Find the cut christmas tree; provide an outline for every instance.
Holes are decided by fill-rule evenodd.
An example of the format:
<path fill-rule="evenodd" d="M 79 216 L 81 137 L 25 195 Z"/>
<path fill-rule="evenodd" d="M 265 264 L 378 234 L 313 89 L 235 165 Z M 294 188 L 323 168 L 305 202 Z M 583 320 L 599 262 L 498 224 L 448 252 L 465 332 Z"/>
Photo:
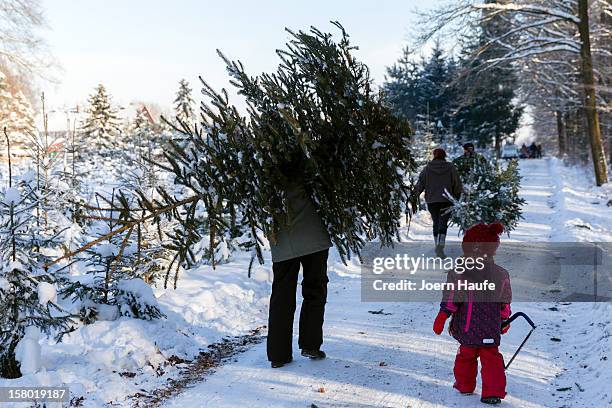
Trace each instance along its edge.
<path fill-rule="evenodd" d="M 510 232 L 516 227 L 521 217 L 522 212 L 521 208 L 525 202 L 524 198 L 519 197 L 520 177 L 518 169 L 518 161 L 511 160 L 505 168 L 501 168 L 494 164 L 490 163 L 481 155 L 475 153 L 473 157 L 461 157 L 455 160 L 464 188 L 464 194 L 458 199 L 449 197 L 453 204 L 451 208 L 451 222 L 459 226 L 461 231 L 465 231 L 471 226 L 480 222 L 490 223 L 498 220 L 503 224 L 505 232 Z"/>
<path fill-rule="evenodd" d="M 211 99 L 211 105 L 203 105 L 201 126 L 185 132 L 189 140 L 187 145 L 174 144 L 174 151 L 166 154 L 177 182 L 201 197 L 207 210 L 212 235 L 223 236 L 228 226 L 222 215 L 232 211 L 238 215 L 238 223 L 248 235 L 252 246 L 259 247 L 258 230 L 273 241 L 287 209 L 283 188 L 296 173 L 301 178 L 341 256 L 350 257 L 351 253 L 358 253 L 366 241 L 378 238 L 384 243 L 389 243 L 396 237 L 401 214 L 407 210 L 410 188 L 404 180 L 414 167 L 410 149 L 410 129 L 407 123 L 393 115 L 380 95 L 372 89 L 368 68 L 354 57 L 348 35 L 338 23 L 334 23 L 341 31 L 340 42 L 335 42 L 333 36 L 313 28 L 308 32 L 288 30 L 292 38 L 285 50 L 276 51 L 281 60 L 276 72 L 253 77 L 248 75 L 240 62 L 233 62 L 221 55 L 227 64 L 232 83 L 245 98 L 248 108 L 248 117 L 241 116 L 236 108 L 230 105 L 225 91 L 218 93 L 204 82 L 203 93 Z"/>
<path fill-rule="evenodd" d="M 121 212 L 129 215 L 116 233 L 129 232 L 140 222 L 161 220 L 164 215 L 177 220 L 178 224 L 172 232 L 172 249 L 179 255 L 169 267 L 188 266 L 194 258 L 193 246 L 200 242 L 202 222 L 197 218 L 201 207 L 205 211 L 207 222 L 208 253 L 214 266 L 215 256 L 224 252 L 223 248 L 236 244 L 253 250 L 253 254 L 262 262 L 262 235 L 273 242 L 287 212 L 284 187 L 296 175 L 301 179 L 343 260 L 359 253 L 366 242 L 374 239 L 388 245 L 397 238 L 402 215 L 411 213 L 409 206 L 411 186 L 409 181 L 415 167 L 411 152 L 411 129 L 406 121 L 394 115 L 379 92 L 372 89 L 368 67 L 355 58 L 348 34 L 339 23 L 333 23 L 340 31 L 339 40 L 313 27 L 308 32 L 288 30 L 291 38 L 285 49 L 276 51 L 281 61 L 276 71 L 255 76 L 248 75 L 240 62 L 231 61 L 220 54 L 226 63 L 233 84 L 245 99 L 248 115 L 243 115 L 230 102 L 226 91 L 217 92 L 203 80 L 203 93 L 211 101 L 201 106 L 201 122 L 191 127 L 175 128 L 180 134 L 171 143 L 172 149 L 166 153 L 168 163 L 159 166 L 174 174 L 174 183 L 183 187 L 177 196 L 158 187 L 156 200 L 141 190 L 139 208 L 122 208 Z"/>

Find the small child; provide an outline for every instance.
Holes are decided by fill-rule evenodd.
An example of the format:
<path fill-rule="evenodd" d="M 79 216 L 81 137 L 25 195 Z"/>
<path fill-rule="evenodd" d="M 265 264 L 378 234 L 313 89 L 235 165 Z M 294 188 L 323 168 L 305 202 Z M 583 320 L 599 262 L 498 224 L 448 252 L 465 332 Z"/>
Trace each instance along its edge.
<path fill-rule="evenodd" d="M 509 325 L 502 327 L 502 321 L 508 318 L 511 313 L 510 306 L 512 294 L 508 272 L 494 263 L 493 259 L 500 242 L 499 236 L 503 231 L 503 227 L 499 222 L 489 224 L 477 224 L 468 229 L 463 239 L 462 248 L 465 258 L 482 258 L 482 269 L 477 262 L 474 268 L 468 269 L 463 273 L 449 271 L 447 281 L 453 283 L 456 289 L 458 281 L 467 281 L 471 283 L 481 283 L 486 280 L 495 284 L 495 290 L 445 290 L 440 309 L 433 326 L 434 331 L 438 336 L 442 333 L 446 320 L 452 315 L 449 332 L 460 344 L 454 366 L 455 388 L 463 394 L 471 394 L 475 390 L 479 357 L 481 365 L 482 387 L 481 402 L 489 404 L 499 404 L 506 394 L 506 381 L 503 357 L 498 350 L 501 335 L 507 332 Z"/>

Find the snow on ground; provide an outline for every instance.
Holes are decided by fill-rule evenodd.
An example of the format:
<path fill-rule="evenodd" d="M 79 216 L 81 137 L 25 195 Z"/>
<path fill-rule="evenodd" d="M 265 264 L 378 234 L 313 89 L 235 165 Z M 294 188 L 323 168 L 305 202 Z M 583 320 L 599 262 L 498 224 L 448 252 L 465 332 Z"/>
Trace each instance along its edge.
<path fill-rule="evenodd" d="M 53 386 L 68 385 L 73 397 L 84 396 L 83 407 L 98 407 L 111 405 L 130 406 L 128 397 L 144 389 L 149 390 L 163 386 L 169 378 L 177 375 L 179 366 L 167 365 L 168 358 L 174 356 L 184 359 L 191 359 L 210 344 L 217 342 L 226 336 L 244 333 L 265 323 L 270 285 L 270 272 L 267 265 L 254 267 L 251 280 L 247 278 L 247 271 L 243 266 L 248 264 L 250 258 L 243 254 L 237 254 L 232 263 L 220 265 L 214 270 L 210 267 L 202 267 L 184 272 L 179 282 L 178 289 L 154 289 L 160 308 L 168 318 L 154 321 L 147 321 L 123 317 L 112 321 L 98 321 L 94 324 L 82 326 L 76 331 L 65 336 L 60 344 L 48 339 L 42 342 L 42 371 L 13 380 L 0 379 L 0 386 Z M 25 404 L 15 404 L 21 408 Z M 2 403 L 2 407 L 11 405 Z"/>
<path fill-rule="evenodd" d="M 368 407 L 481 407 L 478 395 L 460 396 L 452 388 L 452 365 L 458 344 L 447 335 L 434 336 L 431 327 L 439 305 L 431 303 L 361 303 L 360 268 L 357 263 L 342 265 L 336 252 L 331 251 L 329 299 L 326 316 L 324 349 L 330 358 L 315 363 L 301 358 L 295 343 L 293 363 L 281 369 L 270 370 L 263 343 L 236 357 L 234 362 L 221 367 L 204 381 L 167 402 L 166 406 L 255 407 Z M 149 391 L 162 386 L 178 372 L 178 367 L 164 363 L 172 356 L 188 359 L 225 336 L 241 334 L 266 323 L 271 264 L 268 255 L 265 266 L 256 266 L 251 279 L 247 278 L 248 254 L 234 254 L 230 262 L 215 268 L 203 267 L 188 271 L 180 277 L 178 290 L 155 288 L 155 294 L 167 319 L 152 322 L 126 318 L 81 327 L 58 344 L 48 340 L 42 342 L 42 371 L 16 380 L 0 380 L 0 386 L 69 385 L 73 396 L 84 396 L 83 407 L 130 406 L 128 396 L 143 389 Z M 514 303 L 513 310 L 527 312 L 539 326 L 508 372 L 508 396 L 502 406 L 523 407 L 598 407 L 612 405 L 612 395 L 607 386 L 612 380 L 610 357 L 612 307 L 608 304 L 587 304 Z M 596 188 L 583 187 L 593 179 L 580 168 L 566 168 L 557 159 L 521 160 L 521 171 L 524 176 L 522 194 L 526 198 L 525 219 L 507 240 L 528 241 L 612 241 L 612 207 L 605 206 L 612 193 L 612 185 Z M 404 229 L 402 236 L 407 240 L 430 241 L 430 219 L 425 211 L 413 219 L 409 233 Z M 529 328 L 522 322 L 517 322 L 503 339 L 501 351 L 508 358 L 518 346 Z M 459 241 L 457 230 L 449 232 L 449 241 Z M 385 314 L 369 314 L 382 308 Z"/>
<path fill-rule="evenodd" d="M 435 336 L 430 329 L 439 305 L 428 303 L 364 303 L 360 301 L 359 267 L 355 265 L 344 267 L 337 258 L 331 260 L 329 300 L 326 315 L 324 350 L 328 353 L 328 360 L 314 362 L 301 358 L 294 342 L 294 363 L 272 371 L 266 358 L 265 344 L 256 345 L 234 363 L 222 367 L 204 382 L 167 403 L 168 407 L 195 406 L 226 407 L 307 407 L 313 404 L 320 407 L 482 407 L 478 395 L 462 396 L 452 389 L 452 366 L 458 344 L 448 336 Z M 502 405 L 516 407 L 597 407 L 612 405 L 612 394 L 606 387 L 612 380 L 610 341 L 612 307 L 608 304 L 589 304 L 514 303 L 513 310 L 526 312 L 539 326 L 508 372 L 508 395 Z M 527 202 L 523 221 L 511 235 L 511 240 L 534 241 L 612 240 L 612 208 L 606 206 L 611 186 L 588 188 L 582 186 L 587 184 L 583 170 L 565 168 L 558 160 L 521 160 L 521 172 L 524 177 L 522 193 Z M 503 339 L 501 350 L 508 359 L 529 330 L 524 322 L 517 322 Z M 413 220 L 408 238 L 414 240 L 431 240 L 429 218 L 424 212 Z M 449 232 L 449 240 L 458 240 L 457 230 Z M 367 312 L 381 309 L 387 314 L 372 314 Z"/>

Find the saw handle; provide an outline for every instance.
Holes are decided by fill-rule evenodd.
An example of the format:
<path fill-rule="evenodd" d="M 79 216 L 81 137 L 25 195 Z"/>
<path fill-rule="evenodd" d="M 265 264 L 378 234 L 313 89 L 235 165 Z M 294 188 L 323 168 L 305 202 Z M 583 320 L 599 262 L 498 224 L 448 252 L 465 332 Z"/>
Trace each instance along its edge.
<path fill-rule="evenodd" d="M 523 317 L 532 328 L 533 329 L 537 328 L 536 327 L 536 326 L 532 320 L 525 313 L 521 312 L 517 312 L 507 319 L 503 321 L 501 327 L 503 328 L 509 325 L 510 324 L 519 317 Z"/>

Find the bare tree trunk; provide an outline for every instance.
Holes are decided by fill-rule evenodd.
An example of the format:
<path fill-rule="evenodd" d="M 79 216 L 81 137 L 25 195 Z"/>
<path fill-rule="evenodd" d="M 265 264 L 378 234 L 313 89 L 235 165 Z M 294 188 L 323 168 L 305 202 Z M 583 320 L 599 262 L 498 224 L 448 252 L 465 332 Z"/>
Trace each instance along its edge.
<path fill-rule="evenodd" d="M 563 157 L 566 153 L 566 132 L 564 120 L 564 116 L 561 111 L 556 111 L 555 116 L 556 114 L 556 118 L 558 137 L 558 144 L 559 152 L 558 156 Z"/>
<path fill-rule="evenodd" d="M 6 126 L 3 129 L 3 131 L 7 144 L 8 169 L 8 187 L 11 188 L 12 186 L 12 170 L 11 153 L 10 151 L 11 147 L 10 142 L 10 138 L 9 138 Z"/>
<path fill-rule="evenodd" d="M 563 119 L 565 138 L 565 147 L 566 155 L 568 152 L 568 148 L 570 141 L 570 136 L 571 138 L 570 131 L 570 113 L 571 112 L 567 111 L 563 113 Z"/>
<path fill-rule="evenodd" d="M 501 143 L 502 143 L 501 139 L 501 135 L 498 133 L 496 133 L 495 136 L 495 154 L 497 159 L 500 159 L 501 155 Z"/>
<path fill-rule="evenodd" d="M 588 137 L 591 148 L 591 152 L 597 185 L 600 186 L 608 181 L 606 159 L 603 147 L 599 122 L 598 113 L 596 109 L 596 94 L 595 90 L 593 66 L 590 41 L 588 7 L 588 0 L 578 0 L 579 15 L 580 21 L 578 26 L 581 40 L 581 60 L 582 76 L 584 87 L 584 96 L 585 104 L 584 109 L 587 125 Z"/>
<path fill-rule="evenodd" d="M 15 236 L 14 204 L 12 201 L 10 204 L 9 212 L 10 226 L 11 235 L 12 257 L 12 261 L 15 262 L 16 260 L 16 240 Z M 11 148 L 10 139 L 8 135 L 6 127 L 4 127 L 3 130 L 6 139 L 7 145 L 8 167 L 8 187 L 12 189 L 12 171 L 11 152 Z"/>

